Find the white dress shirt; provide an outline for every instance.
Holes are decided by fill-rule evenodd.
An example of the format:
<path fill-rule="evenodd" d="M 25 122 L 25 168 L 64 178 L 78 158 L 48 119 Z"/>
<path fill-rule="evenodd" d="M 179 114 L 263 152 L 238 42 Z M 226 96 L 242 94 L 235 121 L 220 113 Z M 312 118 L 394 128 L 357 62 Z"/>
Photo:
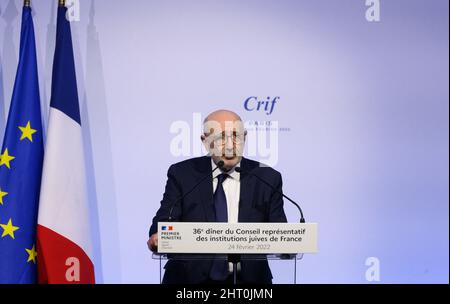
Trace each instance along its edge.
<path fill-rule="evenodd" d="M 223 187 L 227 202 L 228 223 L 237 223 L 238 221 L 239 202 L 240 196 L 240 173 L 236 172 L 233 167 L 229 172 L 225 172 L 229 175 L 223 182 Z M 217 188 L 218 180 L 217 176 L 223 173 L 218 169 L 213 172 L 213 192 L 214 194 Z M 216 165 L 211 158 L 212 168 L 216 168 Z M 239 162 L 236 166 L 240 166 Z"/>
<path fill-rule="evenodd" d="M 230 171 L 226 172 L 229 176 L 222 183 L 227 203 L 227 207 L 228 223 L 238 223 L 238 217 L 240 194 L 240 173 L 236 172 L 233 167 Z M 213 194 L 216 191 L 218 182 L 218 177 L 222 172 L 218 169 L 213 172 Z M 233 270 L 233 266 L 232 263 L 229 263 L 229 270 L 230 274 Z M 217 167 L 211 157 L 212 167 L 213 168 Z M 241 266 L 239 261 L 237 265 L 237 270 L 240 271 Z M 234 167 L 239 167 L 241 163 L 239 163 Z"/>

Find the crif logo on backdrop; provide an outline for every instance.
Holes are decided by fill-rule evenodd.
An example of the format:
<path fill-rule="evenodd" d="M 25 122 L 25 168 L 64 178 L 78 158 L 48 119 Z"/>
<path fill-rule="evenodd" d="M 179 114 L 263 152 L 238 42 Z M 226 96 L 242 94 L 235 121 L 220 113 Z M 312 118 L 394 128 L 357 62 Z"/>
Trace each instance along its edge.
<path fill-rule="evenodd" d="M 244 102 L 244 108 L 245 110 L 250 112 L 255 111 L 264 111 L 266 115 L 270 115 L 274 112 L 275 106 L 277 102 L 280 98 L 279 96 L 273 97 L 273 98 L 269 96 L 264 100 L 258 100 L 257 96 L 252 96 L 247 98 Z"/>
<path fill-rule="evenodd" d="M 260 98 L 256 96 L 247 97 L 236 99 L 236 104 L 241 110 L 238 114 L 243 110 L 247 112 L 253 112 L 252 116 L 259 118 L 249 120 L 243 120 L 244 127 L 247 132 L 245 137 L 244 150 L 239 152 L 251 158 L 256 158 L 263 164 L 270 166 L 276 166 L 278 161 L 279 136 L 279 132 L 284 131 L 290 131 L 290 129 L 285 127 L 279 127 L 277 120 L 272 119 L 274 111 L 279 104 L 280 98 L 279 96 Z M 185 120 L 177 120 L 170 123 L 169 131 L 173 136 L 170 141 L 169 146 L 171 155 L 175 157 L 184 157 L 201 156 L 211 152 L 206 150 L 204 143 L 199 138 L 204 133 L 203 126 L 203 120 L 202 113 L 192 112 L 192 122 Z"/>

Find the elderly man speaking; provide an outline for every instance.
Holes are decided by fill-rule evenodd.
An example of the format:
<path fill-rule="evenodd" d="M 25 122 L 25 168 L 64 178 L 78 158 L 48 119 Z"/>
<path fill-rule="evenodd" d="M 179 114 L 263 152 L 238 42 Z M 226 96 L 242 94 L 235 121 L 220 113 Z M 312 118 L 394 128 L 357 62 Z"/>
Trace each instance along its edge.
<path fill-rule="evenodd" d="M 168 178 L 160 207 L 155 216 L 149 233 L 150 237 L 147 243 L 150 250 L 157 251 L 157 223 L 161 221 L 210 222 L 286 222 L 282 197 L 279 193 L 282 189 L 282 179 L 280 173 L 269 167 L 263 166 L 258 162 L 242 157 L 246 136 L 246 132 L 241 118 L 234 112 L 227 110 L 218 110 L 208 115 L 204 121 L 203 133 L 201 139 L 208 152 L 207 156 L 190 159 L 171 165 L 167 174 Z M 187 260 L 171 259 L 166 263 L 163 283 L 170 284 L 185 284 L 232 283 L 232 273 L 227 261 L 217 259 L 203 259 Z M 272 276 L 267 260 L 241 260 L 237 278 L 239 283 L 252 283 L 271 284 Z M 278 193 L 260 182 L 250 174 L 245 173 L 251 171 L 255 173 L 274 186 Z M 202 181 L 194 191 L 183 197 L 186 192 L 191 190 L 208 172 L 212 172 L 211 177 Z M 239 166 L 241 170 L 234 170 Z M 218 170 L 212 171 L 218 166 Z"/>

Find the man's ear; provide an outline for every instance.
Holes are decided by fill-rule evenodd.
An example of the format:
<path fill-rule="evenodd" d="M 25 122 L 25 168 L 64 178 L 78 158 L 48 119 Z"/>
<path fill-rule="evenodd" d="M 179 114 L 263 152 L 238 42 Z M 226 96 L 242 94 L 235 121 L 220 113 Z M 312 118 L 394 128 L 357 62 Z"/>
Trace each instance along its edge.
<path fill-rule="evenodd" d="M 207 135 L 203 134 L 202 133 L 201 137 L 200 137 L 204 146 L 208 152 L 211 152 L 212 149 L 214 149 L 213 139 L 212 136 L 205 134 Z"/>
<path fill-rule="evenodd" d="M 212 143 L 207 138 L 205 135 L 201 135 L 201 137 L 202 143 L 209 155 L 211 154 L 211 149 L 212 151 L 213 147 L 211 147 Z"/>

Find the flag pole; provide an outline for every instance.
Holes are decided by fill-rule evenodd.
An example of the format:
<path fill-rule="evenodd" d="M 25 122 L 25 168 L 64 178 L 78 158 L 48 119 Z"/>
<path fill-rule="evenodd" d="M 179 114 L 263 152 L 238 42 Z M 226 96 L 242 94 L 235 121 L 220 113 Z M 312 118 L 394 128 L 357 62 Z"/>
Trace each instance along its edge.
<path fill-rule="evenodd" d="M 65 0 L 58 0 L 60 8 L 61 7 L 65 7 Z"/>
<path fill-rule="evenodd" d="M 24 0 L 24 2 L 23 6 L 26 7 L 30 7 L 31 5 L 31 0 Z"/>

